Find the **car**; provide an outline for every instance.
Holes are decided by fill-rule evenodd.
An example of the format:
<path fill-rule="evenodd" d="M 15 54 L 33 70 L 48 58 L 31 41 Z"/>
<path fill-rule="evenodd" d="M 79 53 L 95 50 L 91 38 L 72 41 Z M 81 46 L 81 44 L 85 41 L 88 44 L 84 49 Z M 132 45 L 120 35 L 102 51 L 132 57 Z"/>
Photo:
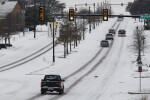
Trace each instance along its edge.
<path fill-rule="evenodd" d="M 116 33 L 115 29 L 109 29 L 109 33 L 111 33 L 115 34 Z"/>
<path fill-rule="evenodd" d="M 118 32 L 118 36 L 124 36 L 125 38 L 126 34 L 126 31 L 124 29 L 120 29 Z"/>
<path fill-rule="evenodd" d="M 123 16 L 122 18 L 123 14 L 120 14 L 117 19 L 117 21 L 123 21 L 124 17 Z"/>
<path fill-rule="evenodd" d="M 47 92 L 48 91 L 52 92 L 55 91 L 60 93 L 58 94 L 63 94 L 64 92 L 64 84 L 62 83 L 66 80 L 62 80 L 60 75 L 45 75 L 44 79 L 41 80 L 41 94 L 43 94 Z"/>
<path fill-rule="evenodd" d="M 109 41 L 107 40 L 102 40 L 100 44 L 101 47 L 109 47 Z"/>
<path fill-rule="evenodd" d="M 113 40 L 113 34 L 112 33 L 108 33 L 107 35 L 106 33 L 106 40 Z"/>

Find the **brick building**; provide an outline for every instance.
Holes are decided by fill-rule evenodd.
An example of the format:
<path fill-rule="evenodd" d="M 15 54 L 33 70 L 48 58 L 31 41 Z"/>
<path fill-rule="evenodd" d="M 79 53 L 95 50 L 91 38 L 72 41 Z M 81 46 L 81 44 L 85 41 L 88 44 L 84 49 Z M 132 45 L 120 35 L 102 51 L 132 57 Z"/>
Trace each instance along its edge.
<path fill-rule="evenodd" d="M 8 33 L 9 35 L 15 33 L 17 31 L 19 31 L 23 29 L 24 25 L 24 13 L 17 1 L 3 1 L 0 5 L 0 36 L 1 36 Z"/>

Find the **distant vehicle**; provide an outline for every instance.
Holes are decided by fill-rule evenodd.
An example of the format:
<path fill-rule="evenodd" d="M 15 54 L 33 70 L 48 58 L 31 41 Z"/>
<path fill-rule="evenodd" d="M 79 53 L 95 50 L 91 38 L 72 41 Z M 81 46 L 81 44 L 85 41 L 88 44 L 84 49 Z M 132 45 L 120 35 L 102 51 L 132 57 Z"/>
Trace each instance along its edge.
<path fill-rule="evenodd" d="M 116 33 L 115 30 L 116 29 L 109 29 L 109 33 L 113 33 L 114 35 Z"/>
<path fill-rule="evenodd" d="M 108 33 L 107 35 L 106 33 L 106 40 L 113 40 L 113 34 L 112 33 Z"/>
<path fill-rule="evenodd" d="M 102 40 L 100 44 L 101 47 L 109 47 L 109 41 L 107 40 Z"/>
<path fill-rule="evenodd" d="M 64 92 L 64 83 L 63 85 L 64 80 L 62 80 L 60 75 L 45 75 L 44 79 L 41 80 L 41 94 L 43 94 L 47 92 L 48 91 L 52 92 L 55 91 L 60 93 L 58 94 L 63 94 Z"/>
<path fill-rule="evenodd" d="M 117 21 L 123 21 L 124 17 L 121 16 L 124 14 L 120 14 L 120 16 L 118 16 Z"/>
<path fill-rule="evenodd" d="M 124 29 L 120 29 L 118 32 L 118 36 L 126 36 L 126 31 Z"/>

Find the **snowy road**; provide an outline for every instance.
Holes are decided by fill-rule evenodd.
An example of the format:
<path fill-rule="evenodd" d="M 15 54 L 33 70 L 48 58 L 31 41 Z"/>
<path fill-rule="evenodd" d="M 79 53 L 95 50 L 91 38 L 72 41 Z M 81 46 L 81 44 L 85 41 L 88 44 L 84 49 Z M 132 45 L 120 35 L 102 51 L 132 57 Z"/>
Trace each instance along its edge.
<path fill-rule="evenodd" d="M 107 22 L 102 23 L 101 25 L 94 30 L 90 33 L 92 34 L 86 33 L 86 39 L 80 43 L 78 47 L 74 49 L 69 53 L 72 53 L 66 57 L 68 58 L 62 58 L 63 52 L 63 46 L 61 45 L 56 46 L 56 63 L 52 64 L 52 51 L 49 52 L 25 64 L 10 70 L 0 73 L 0 82 L 1 80 L 0 89 L 1 87 L 0 94 L 0 100 L 15 100 L 127 100 L 132 98 L 136 98 L 136 96 L 127 94 L 130 90 L 135 90 L 135 87 L 133 87 L 133 83 L 131 79 L 132 72 L 129 66 L 131 66 L 131 59 L 129 59 L 130 55 L 128 48 L 129 42 L 129 38 L 131 35 L 133 30 L 136 25 L 132 19 L 125 18 L 123 22 L 120 23 L 119 29 L 126 29 L 127 33 L 127 37 L 118 37 L 116 33 L 115 37 L 114 42 L 109 42 L 113 45 L 108 48 L 100 48 L 100 40 L 105 39 L 105 35 L 108 31 L 108 29 L 112 28 L 113 24 L 115 23 L 116 19 L 112 19 Z M 40 95 L 40 82 L 44 75 L 45 74 L 54 74 L 52 73 L 59 74 L 66 79 L 65 84 L 65 94 L 59 95 L 56 93 L 49 93 L 45 95 Z M 117 25 L 113 26 L 117 28 Z M 135 78 L 134 81 L 138 81 Z M 130 88 L 125 87 L 131 87 Z M 31 51 L 26 51 L 29 52 Z"/>

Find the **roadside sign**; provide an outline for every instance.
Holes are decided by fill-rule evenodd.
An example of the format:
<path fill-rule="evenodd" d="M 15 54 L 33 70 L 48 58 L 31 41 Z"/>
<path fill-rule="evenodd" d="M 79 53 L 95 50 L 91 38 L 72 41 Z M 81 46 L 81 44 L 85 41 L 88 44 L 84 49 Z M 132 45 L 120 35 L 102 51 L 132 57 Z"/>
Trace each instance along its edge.
<path fill-rule="evenodd" d="M 54 22 L 54 28 L 57 28 L 58 22 Z M 50 22 L 50 28 L 53 28 L 53 22 Z"/>
<path fill-rule="evenodd" d="M 23 28 L 25 29 L 22 31 L 27 32 L 29 31 L 29 28 Z"/>
<path fill-rule="evenodd" d="M 150 15 L 146 14 L 141 14 L 140 17 L 140 19 L 150 19 Z"/>
<path fill-rule="evenodd" d="M 49 21 L 51 22 L 55 22 L 56 21 L 56 17 L 52 16 L 53 17 L 50 17 Z"/>

